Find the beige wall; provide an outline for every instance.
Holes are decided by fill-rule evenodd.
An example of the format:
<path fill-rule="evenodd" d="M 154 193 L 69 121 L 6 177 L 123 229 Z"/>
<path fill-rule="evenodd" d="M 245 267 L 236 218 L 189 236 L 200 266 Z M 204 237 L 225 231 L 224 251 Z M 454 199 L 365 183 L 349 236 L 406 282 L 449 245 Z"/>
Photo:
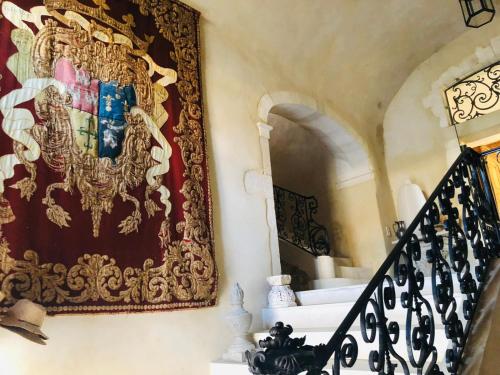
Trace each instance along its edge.
<path fill-rule="evenodd" d="M 332 220 L 337 240 L 337 246 L 342 249 L 342 254 L 347 253 L 352 260 L 354 266 L 370 268 L 375 273 L 387 256 L 386 248 L 384 242 L 383 226 L 380 220 L 379 209 L 376 197 L 376 184 L 375 180 L 370 180 L 345 189 L 331 191 L 331 198 L 333 202 Z"/>
<path fill-rule="evenodd" d="M 418 184 L 427 196 L 432 192 L 459 152 L 457 138 L 453 127 L 440 127 L 439 119 L 428 109 L 424 107 L 423 100 L 430 94 L 433 83 L 437 81 L 443 73 L 454 66 L 458 66 L 475 54 L 477 47 L 488 47 L 491 39 L 500 35 L 500 21 L 497 17 L 490 25 L 479 29 L 466 32 L 433 55 L 419 66 L 408 78 L 391 102 L 385 115 L 384 128 L 385 157 L 393 198 L 396 203 L 398 189 L 407 178 Z M 498 114 L 492 114 L 458 126 L 458 130 L 461 135 L 475 133 L 474 127 L 482 131 L 493 126 L 491 119 L 496 119 L 493 124 L 498 124 Z"/>

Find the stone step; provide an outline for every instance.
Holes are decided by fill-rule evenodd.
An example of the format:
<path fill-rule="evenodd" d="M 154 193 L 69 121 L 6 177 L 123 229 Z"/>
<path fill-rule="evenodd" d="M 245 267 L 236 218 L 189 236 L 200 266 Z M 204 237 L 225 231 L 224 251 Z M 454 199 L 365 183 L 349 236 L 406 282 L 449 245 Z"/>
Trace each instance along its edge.
<path fill-rule="evenodd" d="M 263 309 L 262 312 L 263 325 L 267 330 L 279 321 L 288 324 L 297 329 L 335 327 L 340 325 L 352 308 L 352 303 L 346 303 L 328 304 L 322 305 L 300 306 L 284 308 L 270 309 Z M 400 326 L 405 324 L 407 313 L 407 309 L 402 308 L 399 300 L 396 300 L 396 307 L 392 310 L 387 310 L 385 315 L 391 321 L 399 322 Z M 457 312 L 463 321 L 461 309 L 462 303 L 462 296 L 456 293 L 455 297 L 457 301 L 459 308 Z M 436 326 L 440 325 L 440 316 L 435 310 L 433 304 L 431 307 Z M 353 323 L 352 328 L 356 328 L 360 326 L 359 316 Z"/>
<path fill-rule="evenodd" d="M 324 288 L 306 291 L 297 292 L 295 293 L 298 303 L 303 306 L 312 305 L 330 304 L 335 303 L 350 302 L 354 303 L 359 297 L 366 287 L 368 282 L 363 283 L 358 280 L 346 279 L 330 279 L 333 280 L 340 280 L 340 284 L 329 288 Z M 342 284 L 342 280 L 348 280 L 343 286 Z"/>
<path fill-rule="evenodd" d="M 315 290 L 303 291 L 295 293 L 299 304 L 304 306 L 311 305 L 331 304 L 348 302 L 355 303 L 365 289 L 369 281 L 355 283 L 353 284 L 339 285 L 334 287 Z M 427 299 L 432 298 L 432 277 L 425 277 L 424 287 L 421 293 Z M 403 291 L 407 291 L 407 286 L 401 287 L 396 286 L 396 295 L 399 296 Z M 459 283 L 454 279 L 454 290 L 455 292 L 459 291 Z M 348 280 L 353 281 L 353 278 Z"/>
<path fill-rule="evenodd" d="M 346 278 L 337 277 L 333 278 L 323 279 L 317 280 L 313 280 L 311 286 L 313 290 L 311 291 L 320 290 L 338 288 L 349 286 L 361 285 L 365 285 L 370 281 L 367 279 L 358 279 Z"/>
<path fill-rule="evenodd" d="M 343 257 L 334 257 L 334 261 L 335 267 L 353 267 L 353 263 L 351 258 Z"/>
<path fill-rule="evenodd" d="M 371 268 L 361 267 L 341 266 L 336 267 L 336 272 L 335 276 L 338 277 L 352 279 L 358 279 L 369 280 L 373 277 Z"/>
<path fill-rule="evenodd" d="M 357 300 L 365 288 L 365 285 L 360 285 L 347 287 L 301 292 L 297 293 L 298 299 L 302 306 L 272 309 L 262 309 L 262 316 L 264 329 L 268 329 L 274 325 L 277 321 L 292 325 L 295 329 L 302 329 L 332 327 L 336 327 L 340 325 L 344 318 L 351 310 L 355 301 Z M 405 324 L 407 312 L 401 305 L 399 298 L 396 298 L 396 307 L 392 310 L 386 310 L 386 317 L 392 321 L 398 322 L 401 326 Z M 432 295 L 431 279 L 429 277 L 425 279 L 424 287 L 421 293 L 426 300 L 430 303 L 436 323 L 440 321 L 439 316 L 435 310 Z M 460 294 L 458 284 L 455 282 L 454 295 L 458 304 L 458 311 L 460 318 L 462 313 L 462 294 Z M 407 291 L 407 287 L 395 287 L 396 296 L 399 297 L 403 291 Z M 353 328 L 359 327 L 359 318 L 353 323 Z"/>

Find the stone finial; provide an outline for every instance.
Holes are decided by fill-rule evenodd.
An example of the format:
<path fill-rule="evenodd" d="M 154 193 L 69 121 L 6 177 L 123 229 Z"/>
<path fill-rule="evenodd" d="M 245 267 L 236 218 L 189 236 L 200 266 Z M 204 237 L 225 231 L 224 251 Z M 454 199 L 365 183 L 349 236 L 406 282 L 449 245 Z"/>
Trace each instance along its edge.
<path fill-rule="evenodd" d="M 255 349 L 255 345 L 250 342 L 247 338 L 252 321 L 252 315 L 244 309 L 244 292 L 237 282 L 231 289 L 230 301 L 232 308 L 230 312 L 225 317 L 226 323 L 232 331 L 234 339 L 231 345 L 223 355 L 223 359 L 229 361 L 242 363 L 246 361 L 245 353 L 246 351 Z"/>
<path fill-rule="evenodd" d="M 240 287 L 239 283 L 236 283 L 233 287 L 231 291 L 231 305 L 238 305 L 243 306 L 244 295 L 244 291 Z"/>

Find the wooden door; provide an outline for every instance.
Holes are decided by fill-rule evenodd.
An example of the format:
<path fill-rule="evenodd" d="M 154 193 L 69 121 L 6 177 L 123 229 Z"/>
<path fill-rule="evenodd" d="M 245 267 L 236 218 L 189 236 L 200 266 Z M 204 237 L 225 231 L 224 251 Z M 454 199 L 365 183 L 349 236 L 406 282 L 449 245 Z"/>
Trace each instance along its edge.
<path fill-rule="evenodd" d="M 500 217 L 500 141 L 489 144 L 478 146 L 473 149 L 479 153 L 483 153 L 490 150 L 499 149 L 497 152 L 493 152 L 489 154 L 484 157 L 487 172 L 488 176 L 499 215 Z"/>

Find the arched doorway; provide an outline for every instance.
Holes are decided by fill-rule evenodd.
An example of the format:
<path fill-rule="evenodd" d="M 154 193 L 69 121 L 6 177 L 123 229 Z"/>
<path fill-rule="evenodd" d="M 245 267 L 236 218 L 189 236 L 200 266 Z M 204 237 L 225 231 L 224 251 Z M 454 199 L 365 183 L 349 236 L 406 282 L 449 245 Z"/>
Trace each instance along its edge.
<path fill-rule="evenodd" d="M 318 208 L 315 220 L 327 229 L 331 241 L 332 255 L 352 261 L 351 265 L 362 267 L 365 273 L 372 268 L 371 259 L 385 257 L 386 253 L 382 224 L 380 223 L 373 170 L 367 150 L 354 132 L 319 111 L 313 99 L 292 93 L 278 93 L 272 96 L 268 95 L 262 98 L 259 108 L 259 114 L 266 122 L 267 137 L 261 138 L 265 168 L 269 176 L 269 182 L 279 187 L 306 197 L 314 196 L 318 202 Z M 289 246 L 282 241 L 274 241 L 275 262 L 278 258 L 284 272 L 289 272 L 292 267 L 297 274 L 306 273 L 310 278 L 314 278 L 314 263 L 310 257 L 308 262 L 302 253 L 291 251 Z M 270 220 L 271 244 L 273 244 L 273 236 L 279 236 L 277 223 Z M 269 205 L 275 213 L 274 201 L 267 204 Z M 295 260 L 295 264 L 290 264 L 291 260 Z M 381 253 L 374 257 L 374 253 Z"/>

